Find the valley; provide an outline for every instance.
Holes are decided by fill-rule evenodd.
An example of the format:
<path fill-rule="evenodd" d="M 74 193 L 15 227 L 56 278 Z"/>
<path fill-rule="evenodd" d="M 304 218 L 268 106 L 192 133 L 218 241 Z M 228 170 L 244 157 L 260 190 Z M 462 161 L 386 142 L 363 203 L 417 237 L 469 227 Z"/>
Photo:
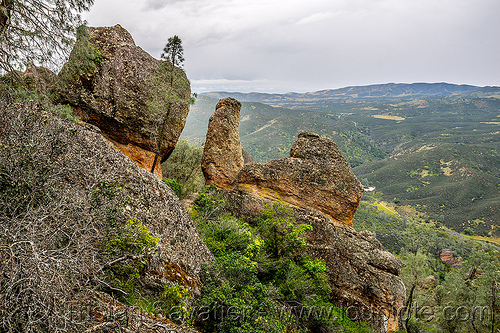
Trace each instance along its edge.
<path fill-rule="evenodd" d="M 353 87 L 302 94 L 210 93 L 200 96 L 192 107 L 182 136 L 192 144 L 203 143 L 208 120 L 219 97 L 232 97 L 243 101 L 240 122 L 240 135 L 243 147 L 259 162 L 286 157 L 299 130 L 312 131 L 330 138 L 335 141 L 364 185 L 374 186 L 381 199 L 395 205 L 397 211 L 404 215 L 416 210 L 416 215 L 442 224 L 456 231 L 470 233 L 478 237 L 499 236 L 498 223 L 500 216 L 500 88 L 442 84 L 420 84 L 391 84 L 360 87 Z"/>

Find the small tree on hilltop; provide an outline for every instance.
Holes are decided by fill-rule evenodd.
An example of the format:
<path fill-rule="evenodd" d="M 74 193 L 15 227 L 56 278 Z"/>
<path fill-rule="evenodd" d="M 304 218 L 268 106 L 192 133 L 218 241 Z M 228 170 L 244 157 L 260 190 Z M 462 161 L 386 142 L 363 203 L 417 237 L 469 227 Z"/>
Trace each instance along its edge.
<path fill-rule="evenodd" d="M 151 170 L 151 173 L 153 173 L 161 153 L 161 148 L 167 136 L 168 124 L 168 120 L 176 106 L 180 106 L 193 103 L 194 99 L 189 96 L 186 97 L 186 90 L 189 90 L 189 82 L 186 78 L 184 72 L 181 68 L 184 62 L 182 40 L 176 35 L 169 38 L 161 56 L 162 61 L 157 70 L 157 74 L 153 79 L 152 85 L 153 89 L 152 100 L 149 104 L 149 109 L 152 120 L 153 128 L 152 132 L 155 139 L 155 155 Z"/>

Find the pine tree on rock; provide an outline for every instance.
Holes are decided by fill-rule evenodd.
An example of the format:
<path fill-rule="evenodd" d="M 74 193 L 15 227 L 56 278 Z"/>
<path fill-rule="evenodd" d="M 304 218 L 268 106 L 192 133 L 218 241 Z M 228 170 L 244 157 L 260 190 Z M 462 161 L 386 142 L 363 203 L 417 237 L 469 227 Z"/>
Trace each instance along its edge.
<path fill-rule="evenodd" d="M 153 132 L 155 137 L 156 145 L 154 148 L 155 155 L 151 170 L 153 174 L 161 153 L 161 148 L 168 134 L 168 120 L 177 104 L 191 104 L 195 101 L 189 95 L 187 98 L 185 93 L 189 88 L 189 81 L 185 78 L 185 74 L 181 67 L 184 63 L 182 40 L 176 35 L 169 38 L 161 56 L 162 62 L 157 71 L 157 75 L 153 78 L 152 87 L 153 89 L 152 100 L 149 104 L 150 115 L 153 118 L 154 128 Z M 171 153 L 171 151 L 167 155 L 162 157 L 162 162 L 167 159 Z"/>

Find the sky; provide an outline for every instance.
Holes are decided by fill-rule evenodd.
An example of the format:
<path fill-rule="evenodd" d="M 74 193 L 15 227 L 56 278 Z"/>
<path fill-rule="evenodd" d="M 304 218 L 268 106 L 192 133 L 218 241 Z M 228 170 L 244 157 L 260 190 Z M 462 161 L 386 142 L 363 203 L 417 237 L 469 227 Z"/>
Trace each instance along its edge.
<path fill-rule="evenodd" d="M 90 26 L 111 26 L 119 24 L 129 31 L 137 44 L 158 59 L 169 37 L 177 35 L 182 39 L 185 59 L 184 68 L 190 80 L 193 92 L 226 91 L 283 93 L 288 92 L 305 92 L 353 86 L 385 83 L 442 82 L 478 85 L 500 85 L 500 1 L 496 0 L 96 0 L 92 9 L 83 15 Z"/>

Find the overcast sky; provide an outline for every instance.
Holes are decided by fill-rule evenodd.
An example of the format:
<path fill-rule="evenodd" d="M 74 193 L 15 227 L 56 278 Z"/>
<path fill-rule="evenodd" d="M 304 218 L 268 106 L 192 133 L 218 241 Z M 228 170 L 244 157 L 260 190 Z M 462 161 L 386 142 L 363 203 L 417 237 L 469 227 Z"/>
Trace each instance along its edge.
<path fill-rule="evenodd" d="M 500 85 L 500 0 L 95 0 L 95 5 L 84 16 L 90 26 L 109 26 L 120 24 L 131 33 L 137 44 L 155 57 L 159 57 L 168 37 L 178 35 L 183 41 L 186 71 L 196 92 L 216 91 L 303 92 L 357 85 L 384 83 L 439 82 L 480 85 Z"/>

